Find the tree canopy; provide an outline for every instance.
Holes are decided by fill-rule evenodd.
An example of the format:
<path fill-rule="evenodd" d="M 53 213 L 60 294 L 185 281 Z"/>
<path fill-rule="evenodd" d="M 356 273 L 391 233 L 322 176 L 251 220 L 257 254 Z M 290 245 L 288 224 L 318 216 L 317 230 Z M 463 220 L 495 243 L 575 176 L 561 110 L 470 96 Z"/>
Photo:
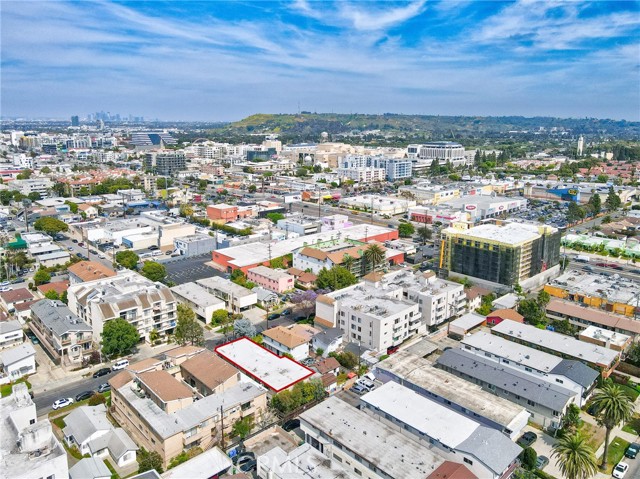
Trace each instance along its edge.
<path fill-rule="evenodd" d="M 128 269 L 135 270 L 139 262 L 139 256 L 135 252 L 128 250 L 120 251 L 116 253 L 115 257 L 116 263 Z"/>
<path fill-rule="evenodd" d="M 54 235 L 61 232 L 66 232 L 69 228 L 67 224 L 55 218 L 49 217 L 41 217 L 34 222 L 34 228 L 39 231 L 42 231 L 50 235 Z"/>
<path fill-rule="evenodd" d="M 106 322 L 103 329 L 101 345 L 103 354 L 109 357 L 114 357 L 121 356 L 130 352 L 133 347 L 140 339 L 137 329 L 123 318 L 118 318 Z"/>
<path fill-rule="evenodd" d="M 622 203 L 620 197 L 616 194 L 613 186 L 611 186 L 607 197 L 605 201 L 605 204 L 608 211 L 615 211 L 620 207 Z"/>
<path fill-rule="evenodd" d="M 155 282 L 162 281 L 166 278 L 167 274 L 166 267 L 163 265 L 154 261 L 145 261 L 140 271 L 141 274 L 150 280 Z"/>
<path fill-rule="evenodd" d="M 330 269 L 323 268 L 319 271 L 316 284 L 319 288 L 326 289 L 337 290 L 356 284 L 358 280 L 355 275 L 350 272 L 347 268 L 335 265 Z"/>
<path fill-rule="evenodd" d="M 415 230 L 414 226 L 410 223 L 401 223 L 398 227 L 399 236 L 405 238 L 410 237 L 414 234 Z"/>
<path fill-rule="evenodd" d="M 188 344 L 193 345 L 200 345 L 204 344 L 204 336 L 203 331 L 195 316 L 195 314 L 191 308 L 184 304 L 179 304 L 177 308 L 177 324 L 174 333 L 177 342 L 182 345 Z"/>

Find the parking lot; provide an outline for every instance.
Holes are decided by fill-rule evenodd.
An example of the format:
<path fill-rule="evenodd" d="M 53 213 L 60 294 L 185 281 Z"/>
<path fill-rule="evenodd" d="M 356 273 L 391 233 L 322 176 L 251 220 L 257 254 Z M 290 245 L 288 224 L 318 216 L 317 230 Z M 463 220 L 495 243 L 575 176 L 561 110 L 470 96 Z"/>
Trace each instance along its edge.
<path fill-rule="evenodd" d="M 211 258 L 210 254 L 194 257 L 174 259 L 163 261 L 159 261 L 166 267 L 168 275 L 168 279 L 178 285 L 195 281 L 201 279 L 216 276 L 224 277 L 226 274 L 206 264 Z"/>
<path fill-rule="evenodd" d="M 536 200 L 534 199 L 529 201 L 529 204 L 526 210 L 517 213 L 517 215 L 514 215 L 509 219 L 533 221 L 539 221 L 540 218 L 544 218 L 544 223 L 560 228 L 563 228 L 567 226 L 566 216 L 567 212 L 567 202 L 561 201 Z"/>

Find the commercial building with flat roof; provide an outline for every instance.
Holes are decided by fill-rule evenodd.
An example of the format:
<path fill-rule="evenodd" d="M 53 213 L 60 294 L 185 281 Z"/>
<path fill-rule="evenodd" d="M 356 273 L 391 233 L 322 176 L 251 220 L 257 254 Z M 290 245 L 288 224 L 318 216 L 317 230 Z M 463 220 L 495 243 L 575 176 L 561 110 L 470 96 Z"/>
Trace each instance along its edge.
<path fill-rule="evenodd" d="M 509 285 L 520 283 L 559 264 L 560 231 L 550 226 L 518 223 L 504 223 L 502 224 L 484 224 L 467 229 L 460 227 L 449 227 L 444 230 L 440 256 L 440 267 L 453 272 L 500 284 Z"/>
<path fill-rule="evenodd" d="M 517 438 L 527 423 L 530 414 L 525 409 L 482 389 L 481 387 L 440 369 L 435 368 L 430 361 L 405 350 L 401 350 L 375 365 L 374 370 L 376 378 L 384 382 L 391 380 L 412 390 L 423 396 L 440 403 L 485 425 L 501 432 L 513 439 Z"/>
<path fill-rule="evenodd" d="M 231 364 L 273 392 L 278 392 L 289 388 L 315 374 L 312 370 L 287 357 L 280 357 L 249 339 L 244 337 L 216 347 L 215 352 Z"/>
<path fill-rule="evenodd" d="M 593 368 L 599 369 L 604 377 L 608 377 L 620 361 L 620 353 L 603 347 L 583 342 L 565 335 L 508 320 L 507 319 L 490 330 L 492 334 L 521 344 L 565 358 L 578 360 Z"/>
<path fill-rule="evenodd" d="M 446 461 L 430 444 L 423 444 L 414 439 L 405 436 L 395 428 L 382 421 L 374 418 L 362 411 L 335 397 L 331 397 L 300 415 L 301 429 L 305 436 L 305 442 L 321 452 L 343 464 L 348 471 L 364 477 L 383 478 L 424 479 L 434 470 Z"/>
<path fill-rule="evenodd" d="M 484 426 L 470 418 L 394 382 L 389 382 L 360 398 L 361 409 L 379 420 L 400 431 L 403 435 L 418 441 L 419 443 L 433 446 L 439 455 L 446 459 L 458 462 L 462 460 L 472 472 L 479 477 L 496 479 L 509 477 L 517 465 L 522 448 L 502 433 L 494 429 Z"/>
<path fill-rule="evenodd" d="M 553 297 L 565 299 L 596 309 L 629 317 L 635 317 L 640 310 L 637 303 L 640 293 L 640 281 L 635 281 L 629 278 L 618 275 L 605 276 L 580 270 L 569 270 L 543 287 Z"/>
<path fill-rule="evenodd" d="M 347 472 L 340 462 L 324 454 L 305 443 L 301 445 L 292 451 L 288 452 L 277 446 L 258 457 L 258 477 L 268 477 L 274 479 L 287 479 L 291 478 L 302 479 L 318 479 L 322 478 L 357 479 L 357 475 Z"/>

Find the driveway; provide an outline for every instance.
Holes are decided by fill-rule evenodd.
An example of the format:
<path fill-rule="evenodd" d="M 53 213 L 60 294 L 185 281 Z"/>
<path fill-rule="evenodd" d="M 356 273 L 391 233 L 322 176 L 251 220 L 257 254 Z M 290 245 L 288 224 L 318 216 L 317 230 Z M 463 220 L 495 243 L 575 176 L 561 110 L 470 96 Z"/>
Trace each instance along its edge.
<path fill-rule="evenodd" d="M 556 439 L 541 431 L 530 426 L 526 426 L 523 430 L 522 433 L 530 431 L 534 432 L 538 437 L 537 441 L 532 446 L 538 455 L 546 456 L 549 460 L 549 464 L 544 468 L 544 472 L 548 473 L 555 477 L 559 478 L 564 477 L 558 468 L 556 459 L 552 455 L 552 447 L 557 441 Z"/>

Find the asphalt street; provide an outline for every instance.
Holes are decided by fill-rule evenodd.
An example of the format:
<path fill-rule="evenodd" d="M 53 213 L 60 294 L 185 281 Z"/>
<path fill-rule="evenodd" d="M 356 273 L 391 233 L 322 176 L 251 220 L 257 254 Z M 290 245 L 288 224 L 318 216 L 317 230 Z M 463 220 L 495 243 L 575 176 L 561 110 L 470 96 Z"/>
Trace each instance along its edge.
<path fill-rule="evenodd" d="M 96 391 L 99 385 L 106 382 L 117 373 L 112 371 L 108 374 L 97 378 L 83 378 L 66 384 L 58 388 L 35 394 L 34 400 L 39 416 L 45 415 L 52 411 L 52 403 L 58 399 L 70 397 L 75 400 L 75 396 L 80 393 L 89 390 Z"/>

